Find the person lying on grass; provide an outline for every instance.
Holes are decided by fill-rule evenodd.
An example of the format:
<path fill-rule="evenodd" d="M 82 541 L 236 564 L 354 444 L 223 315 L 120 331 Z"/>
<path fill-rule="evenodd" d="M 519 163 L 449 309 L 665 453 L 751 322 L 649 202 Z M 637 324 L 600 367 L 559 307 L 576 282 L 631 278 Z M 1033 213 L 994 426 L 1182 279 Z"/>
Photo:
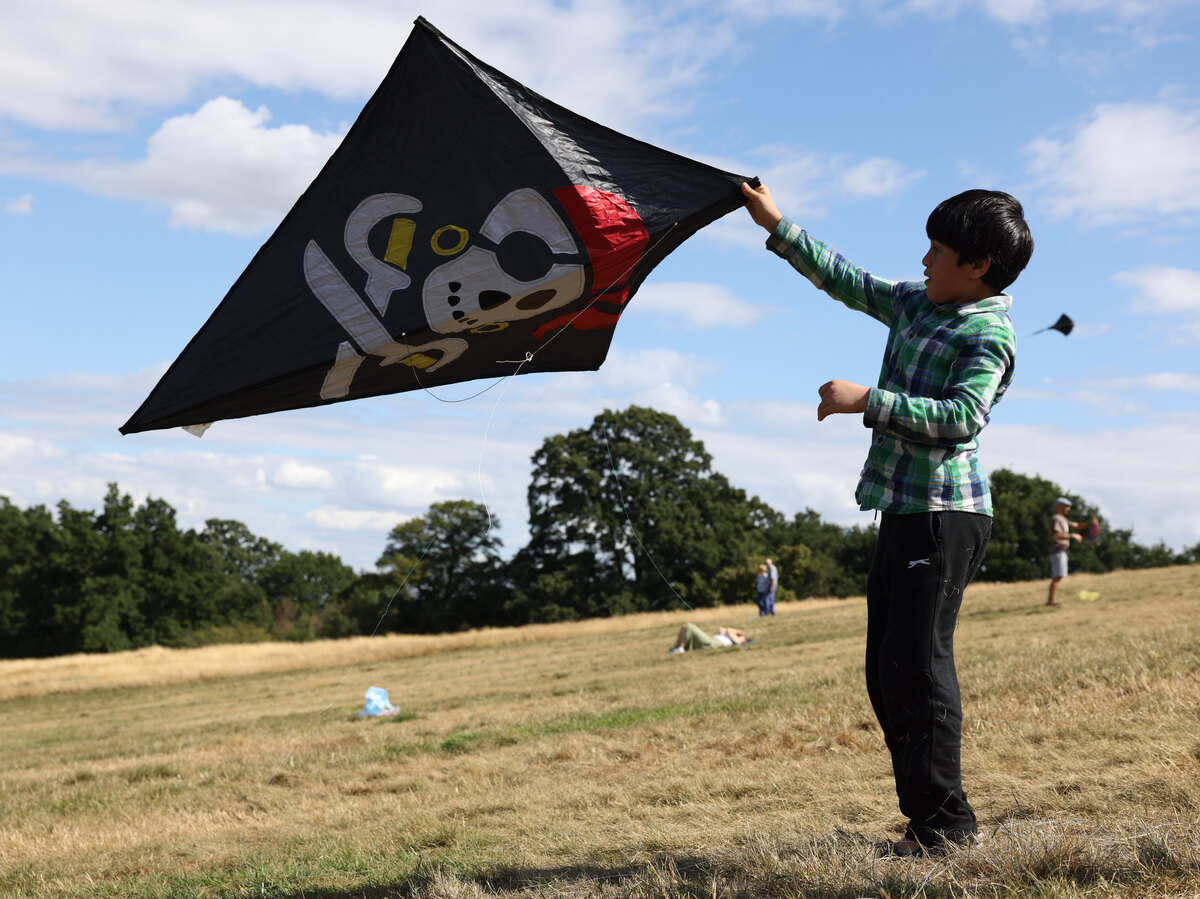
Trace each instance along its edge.
<path fill-rule="evenodd" d="M 709 635 L 699 627 L 692 623 L 688 622 L 679 629 L 675 645 L 670 648 L 669 652 L 682 652 L 690 650 L 739 645 L 748 642 L 748 638 L 743 631 L 731 628 L 720 627 L 715 635 Z"/>

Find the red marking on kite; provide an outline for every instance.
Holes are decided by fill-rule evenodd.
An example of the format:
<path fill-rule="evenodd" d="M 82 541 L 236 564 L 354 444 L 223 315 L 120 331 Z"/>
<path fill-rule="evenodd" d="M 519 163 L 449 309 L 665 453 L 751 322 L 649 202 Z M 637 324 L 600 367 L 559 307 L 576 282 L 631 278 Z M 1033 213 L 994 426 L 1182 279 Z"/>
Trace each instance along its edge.
<path fill-rule="evenodd" d="M 649 238 L 647 230 L 640 217 L 625 199 L 615 194 L 592 187 L 573 185 L 555 191 L 555 195 L 566 211 L 586 249 L 592 269 L 592 297 L 618 307 L 617 311 L 609 312 L 590 306 L 581 312 L 560 316 L 538 327 L 534 333 L 540 341 L 552 331 L 569 324 L 578 331 L 614 327 L 630 295 L 629 279 L 645 251 Z"/>

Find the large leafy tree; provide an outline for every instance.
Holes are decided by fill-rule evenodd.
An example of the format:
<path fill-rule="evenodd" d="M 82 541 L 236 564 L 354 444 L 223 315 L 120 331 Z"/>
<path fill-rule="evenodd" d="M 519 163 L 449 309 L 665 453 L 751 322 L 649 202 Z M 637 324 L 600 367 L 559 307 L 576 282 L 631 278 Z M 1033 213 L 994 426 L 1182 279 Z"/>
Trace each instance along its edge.
<path fill-rule="evenodd" d="M 283 551 L 271 562 L 258 570 L 257 585 L 265 594 L 272 613 L 272 631 L 275 636 L 293 639 L 310 639 L 327 634 L 331 630 L 337 635 L 343 635 L 345 629 L 337 597 L 356 580 L 355 571 L 333 554 L 319 551 L 303 550 L 297 553 Z"/>
<path fill-rule="evenodd" d="M 43 557 L 42 580 L 46 587 L 42 612 L 55 635 L 55 646 L 48 652 L 114 651 L 138 645 L 131 634 L 140 634 L 141 624 L 136 585 L 120 578 L 121 567 L 133 561 L 120 540 L 105 532 L 95 512 L 76 509 L 64 500 L 58 504 L 58 526 L 48 553 Z M 116 509 L 109 508 L 109 521 L 116 519 Z"/>
<path fill-rule="evenodd" d="M 156 643 L 172 643 L 194 627 L 214 624 L 220 616 L 212 603 L 213 585 L 209 552 L 191 531 L 179 531 L 173 509 L 162 500 L 150 499 L 136 508 L 131 498 L 111 483 L 100 513 L 75 509 L 64 501 L 59 503 L 56 523 L 38 506 L 18 518 L 9 506 L 1 517 L 14 552 L 4 567 L 4 581 L 10 585 L 5 640 L 7 654 L 40 655 L 84 651 L 113 651 Z"/>
<path fill-rule="evenodd" d="M 465 500 L 434 503 L 425 515 L 405 521 L 393 528 L 378 565 L 385 574 L 381 586 L 393 594 L 385 629 L 406 632 L 427 632 L 451 630 L 496 623 L 502 621 L 503 567 L 499 554 L 501 542 L 496 533 L 499 523 L 482 504 Z"/>
<path fill-rule="evenodd" d="M 58 526 L 52 513 L 42 505 L 23 510 L 12 504 L 7 497 L 0 496 L 0 656 L 7 657 L 48 655 L 58 651 L 59 632 L 48 612 L 54 601 L 53 592 L 58 592 L 58 585 L 49 582 L 46 561 L 57 548 Z"/>
<path fill-rule="evenodd" d="M 214 550 L 216 563 L 220 572 L 249 581 L 257 581 L 261 571 L 278 560 L 284 551 L 281 545 L 256 535 L 240 521 L 213 518 L 206 520 L 204 529 L 199 533 L 199 539 Z"/>
<path fill-rule="evenodd" d="M 607 411 L 594 419 L 591 427 L 547 438 L 533 458 L 533 477 L 528 491 L 531 541 L 514 562 L 520 589 L 512 607 L 525 619 L 571 618 L 667 607 L 680 597 L 690 605 L 707 605 L 715 602 L 714 577 L 723 567 L 740 562 L 751 547 L 766 509 L 711 469 L 711 455 L 675 417 L 647 408 L 633 406 L 622 412 Z"/>
<path fill-rule="evenodd" d="M 285 551 L 281 545 L 253 533 L 244 523 L 234 520 L 212 518 L 207 519 L 198 539 L 209 548 L 211 555 L 208 565 L 218 575 L 214 601 L 227 622 L 249 622 L 263 628 L 271 627 L 273 613 L 266 590 L 260 583 L 263 572 L 268 570 L 280 560 Z"/>

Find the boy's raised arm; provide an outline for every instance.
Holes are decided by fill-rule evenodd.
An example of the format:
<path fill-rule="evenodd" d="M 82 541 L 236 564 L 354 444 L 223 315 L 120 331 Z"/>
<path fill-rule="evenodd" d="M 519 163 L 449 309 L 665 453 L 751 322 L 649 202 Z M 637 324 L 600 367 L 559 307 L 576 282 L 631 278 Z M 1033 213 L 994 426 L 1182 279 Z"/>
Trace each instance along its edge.
<path fill-rule="evenodd" d="M 818 409 L 818 421 L 833 413 L 861 413 L 866 411 L 868 388 L 849 381 L 832 380 L 818 388 L 821 399 Z M 776 205 L 768 187 L 764 183 L 753 189 L 744 181 L 740 187 L 746 199 L 746 207 L 753 221 L 772 235 L 783 216 Z"/>

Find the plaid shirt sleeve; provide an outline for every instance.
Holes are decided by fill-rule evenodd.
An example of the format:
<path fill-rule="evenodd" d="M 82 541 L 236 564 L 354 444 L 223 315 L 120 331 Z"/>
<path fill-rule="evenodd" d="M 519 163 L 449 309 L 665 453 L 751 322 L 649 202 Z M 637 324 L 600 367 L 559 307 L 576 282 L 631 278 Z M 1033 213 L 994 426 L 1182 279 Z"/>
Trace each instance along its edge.
<path fill-rule="evenodd" d="M 876 278 L 848 261 L 845 257 L 832 251 L 824 244 L 812 238 L 785 216 L 767 240 L 767 247 L 782 257 L 819 289 L 850 308 L 867 314 L 890 326 L 896 318 L 892 295 L 896 282 Z"/>
<path fill-rule="evenodd" d="M 867 313 L 889 326 L 890 333 L 877 386 L 870 389 L 863 423 L 875 432 L 856 493 L 860 508 L 894 512 L 957 510 L 991 514 L 990 492 L 978 460 L 976 439 L 1011 380 L 1015 357 L 1015 336 L 1008 315 L 1010 299 L 1003 295 L 973 303 L 937 305 L 928 300 L 924 282 L 877 279 L 813 239 L 785 217 L 766 244 L 822 290 L 849 307 Z"/>

